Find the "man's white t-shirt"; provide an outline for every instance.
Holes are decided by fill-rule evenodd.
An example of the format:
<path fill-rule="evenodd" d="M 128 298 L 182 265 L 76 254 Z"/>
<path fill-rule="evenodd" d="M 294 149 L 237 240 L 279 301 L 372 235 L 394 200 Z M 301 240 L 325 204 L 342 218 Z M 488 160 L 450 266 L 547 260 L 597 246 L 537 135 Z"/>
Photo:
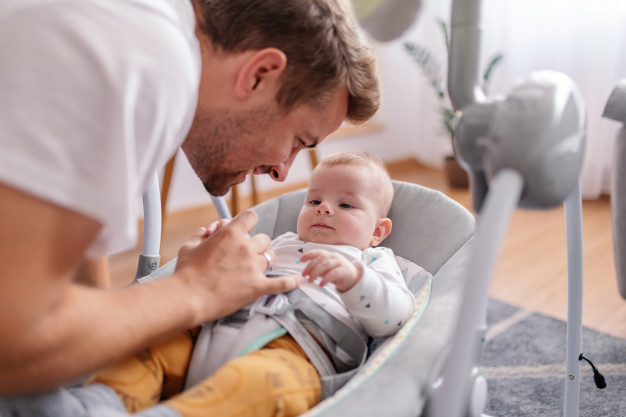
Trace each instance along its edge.
<path fill-rule="evenodd" d="M 137 240 L 137 220 L 141 213 L 141 193 L 152 173 L 167 162 L 186 137 L 195 112 L 200 74 L 200 53 L 195 33 L 195 21 L 190 0 L 1 0 L 0 5 L 0 168 L 0 182 L 97 220 L 103 225 L 101 232 L 89 250 L 89 255 L 98 256 L 130 248 Z"/>

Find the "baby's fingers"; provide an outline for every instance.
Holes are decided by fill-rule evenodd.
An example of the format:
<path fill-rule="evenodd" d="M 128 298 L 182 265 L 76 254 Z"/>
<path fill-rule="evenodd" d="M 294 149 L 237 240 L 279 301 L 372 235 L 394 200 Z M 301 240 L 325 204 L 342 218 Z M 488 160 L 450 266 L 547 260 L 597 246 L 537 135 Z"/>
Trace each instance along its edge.
<path fill-rule="evenodd" d="M 306 277 L 310 277 L 310 282 L 319 276 L 323 275 L 324 269 L 321 265 L 324 261 L 318 258 L 313 258 L 315 259 L 311 259 L 302 272 L 302 275 Z M 302 263 L 307 261 L 305 259 L 301 258 Z"/>
<path fill-rule="evenodd" d="M 300 259 L 301 262 L 306 262 L 311 261 L 315 259 L 319 259 L 325 253 L 324 251 L 316 250 L 312 250 L 312 251 L 305 253 Z"/>
<path fill-rule="evenodd" d="M 231 221 L 226 219 L 225 219 L 221 219 L 213 222 L 206 227 L 202 226 L 198 228 L 194 234 L 189 240 L 196 240 L 200 241 L 208 237 L 226 225 Z"/>
<path fill-rule="evenodd" d="M 221 219 L 211 223 L 206 229 L 207 233 L 207 236 L 213 233 L 214 233 L 226 225 L 231 221 L 227 219 Z"/>

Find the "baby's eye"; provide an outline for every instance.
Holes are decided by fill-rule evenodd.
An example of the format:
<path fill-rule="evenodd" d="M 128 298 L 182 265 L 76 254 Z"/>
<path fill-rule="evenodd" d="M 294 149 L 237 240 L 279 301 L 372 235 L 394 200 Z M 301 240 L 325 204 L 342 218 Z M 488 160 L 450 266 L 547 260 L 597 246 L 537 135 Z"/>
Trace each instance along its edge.
<path fill-rule="evenodd" d="M 338 205 L 342 208 L 348 209 L 354 207 L 351 204 L 347 203 L 341 203 Z"/>
<path fill-rule="evenodd" d="M 308 202 L 310 203 L 308 204 L 314 205 L 318 205 L 322 203 L 318 200 L 312 200 Z"/>

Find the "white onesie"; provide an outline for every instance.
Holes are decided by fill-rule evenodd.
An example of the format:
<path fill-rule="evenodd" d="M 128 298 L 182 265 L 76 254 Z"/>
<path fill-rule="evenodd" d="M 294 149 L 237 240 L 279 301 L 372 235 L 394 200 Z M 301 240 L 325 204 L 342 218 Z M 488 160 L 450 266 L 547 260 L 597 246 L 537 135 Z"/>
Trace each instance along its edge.
<path fill-rule="evenodd" d="M 361 262 L 363 266 L 363 276 L 355 286 L 346 292 L 339 292 L 332 283 L 321 287 L 313 283 L 304 282 L 300 288 L 328 312 L 359 332 L 365 340 L 368 334 L 373 337 L 381 337 L 393 335 L 411 315 L 416 304 L 414 297 L 407 287 L 402 274 L 391 250 L 383 247 L 373 247 L 362 251 L 357 248 L 345 245 L 332 245 L 303 242 L 294 232 L 288 232 L 272 240 L 271 249 L 277 254 L 276 262 L 268 272 L 268 276 L 299 274 L 303 271 L 306 264 L 299 261 L 303 254 L 316 249 L 323 249 L 339 253 L 345 256 L 351 261 Z"/>

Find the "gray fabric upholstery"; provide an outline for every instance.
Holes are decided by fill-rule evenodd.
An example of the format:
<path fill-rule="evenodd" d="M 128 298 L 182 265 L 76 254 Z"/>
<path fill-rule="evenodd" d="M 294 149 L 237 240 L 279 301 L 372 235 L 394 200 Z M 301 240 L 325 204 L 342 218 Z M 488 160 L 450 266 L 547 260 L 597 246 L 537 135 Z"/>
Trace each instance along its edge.
<path fill-rule="evenodd" d="M 390 214 L 393 224 L 391 235 L 382 243 L 397 254 L 420 265 L 434 275 L 430 300 L 425 312 L 400 346 L 373 376 L 369 377 L 356 389 L 329 404 L 327 400 L 312 410 L 311 415 L 340 416 L 415 416 L 420 415 L 429 396 L 432 384 L 440 374 L 452 336 L 464 287 L 465 268 L 471 252 L 475 224 L 473 215 L 459 204 L 440 192 L 414 184 L 394 181 L 395 194 Z M 262 232 L 274 237 L 288 231 L 295 231 L 297 219 L 306 191 L 300 190 L 256 206 L 255 210 L 259 215 L 259 223 L 252 233 Z"/>

